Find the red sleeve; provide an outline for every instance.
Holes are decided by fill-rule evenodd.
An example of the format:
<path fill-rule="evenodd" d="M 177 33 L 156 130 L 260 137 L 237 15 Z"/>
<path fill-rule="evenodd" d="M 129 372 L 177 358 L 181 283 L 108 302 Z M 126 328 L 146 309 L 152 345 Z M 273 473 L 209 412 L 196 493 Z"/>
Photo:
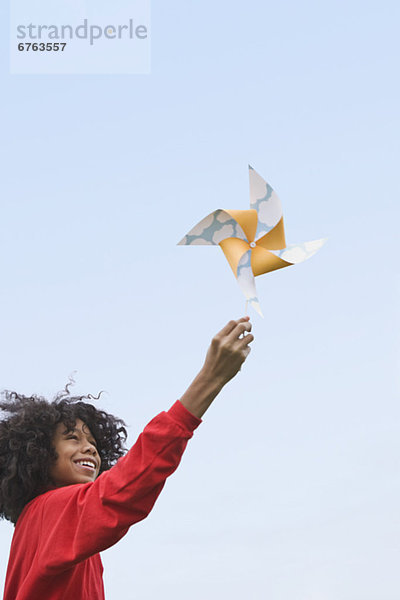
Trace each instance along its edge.
<path fill-rule="evenodd" d="M 91 556 L 112 546 L 126 534 L 130 526 L 146 517 L 151 510 L 165 483 L 167 477 L 175 471 L 179 464 L 188 441 L 193 436 L 193 431 L 202 422 L 177 401 L 167 412 L 163 412 L 153 418 L 145 428 L 132 448 L 109 470 L 103 473 L 92 483 L 66 486 L 47 493 L 47 498 L 44 503 L 43 518 L 37 558 L 39 568 L 45 576 L 62 571 Z"/>

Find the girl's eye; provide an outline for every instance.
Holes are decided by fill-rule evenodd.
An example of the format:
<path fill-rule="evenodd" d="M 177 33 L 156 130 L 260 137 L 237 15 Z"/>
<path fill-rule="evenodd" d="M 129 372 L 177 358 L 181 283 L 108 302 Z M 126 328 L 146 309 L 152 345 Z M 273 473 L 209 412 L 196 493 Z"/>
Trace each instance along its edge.
<path fill-rule="evenodd" d="M 78 439 L 78 436 L 76 435 L 71 435 L 66 439 Z M 91 442 L 91 443 L 96 449 L 97 451 L 97 444 L 95 442 Z"/>

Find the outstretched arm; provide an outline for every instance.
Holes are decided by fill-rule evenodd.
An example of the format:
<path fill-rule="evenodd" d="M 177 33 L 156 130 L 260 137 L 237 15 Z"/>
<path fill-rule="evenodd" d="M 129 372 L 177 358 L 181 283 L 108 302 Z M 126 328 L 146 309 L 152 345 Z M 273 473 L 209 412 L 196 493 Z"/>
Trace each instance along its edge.
<path fill-rule="evenodd" d="M 248 344 L 253 341 L 254 337 L 251 333 L 244 335 L 245 332 L 251 332 L 252 326 L 248 316 L 236 320 L 232 320 L 218 333 L 214 337 L 207 353 L 204 366 L 179 401 L 196 417 L 201 418 L 225 384 L 237 374 L 251 350 Z"/>

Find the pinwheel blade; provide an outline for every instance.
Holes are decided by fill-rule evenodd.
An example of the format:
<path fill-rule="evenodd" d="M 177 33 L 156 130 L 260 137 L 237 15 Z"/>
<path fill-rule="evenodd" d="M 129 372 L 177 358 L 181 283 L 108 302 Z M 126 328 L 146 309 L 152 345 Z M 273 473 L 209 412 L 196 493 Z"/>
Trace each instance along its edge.
<path fill-rule="evenodd" d="M 291 264 L 297 264 L 302 262 L 308 259 L 312 256 L 324 245 L 328 238 L 323 238 L 325 239 L 321 239 L 303 243 L 290 245 L 285 248 L 281 250 L 270 250 L 270 252 L 274 254 L 283 260 Z"/>
<path fill-rule="evenodd" d="M 237 280 L 241 290 L 252 307 L 263 317 L 259 302 L 258 300 L 254 277 L 251 265 L 251 250 L 244 253 L 238 264 L 237 271 Z"/>
<path fill-rule="evenodd" d="M 246 235 L 241 227 L 234 218 L 229 215 L 226 211 L 219 209 L 210 214 L 199 222 L 196 226 L 191 229 L 177 245 L 217 245 L 224 239 L 235 237 L 247 241 Z"/>
<path fill-rule="evenodd" d="M 271 231 L 283 219 L 282 206 L 279 198 L 270 185 L 249 165 L 250 201 L 250 208 L 256 210 L 258 215 L 258 220 L 257 229 L 254 242 L 256 241 Z M 283 222 L 282 224 L 282 234 L 283 232 Z M 286 245 L 283 242 L 282 246 Z"/>

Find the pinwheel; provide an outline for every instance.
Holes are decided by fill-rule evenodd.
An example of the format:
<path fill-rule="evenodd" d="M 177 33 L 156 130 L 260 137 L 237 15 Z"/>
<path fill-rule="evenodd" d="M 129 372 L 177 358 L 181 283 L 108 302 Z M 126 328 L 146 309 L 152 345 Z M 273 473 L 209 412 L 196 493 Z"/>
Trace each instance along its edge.
<path fill-rule="evenodd" d="M 240 287 L 250 305 L 262 316 L 254 278 L 259 275 L 302 262 L 316 253 L 327 240 L 323 239 L 286 246 L 281 202 L 271 186 L 249 165 L 250 193 L 250 210 L 215 210 L 203 219 L 185 235 L 178 245 L 219 245 L 227 258 Z"/>

